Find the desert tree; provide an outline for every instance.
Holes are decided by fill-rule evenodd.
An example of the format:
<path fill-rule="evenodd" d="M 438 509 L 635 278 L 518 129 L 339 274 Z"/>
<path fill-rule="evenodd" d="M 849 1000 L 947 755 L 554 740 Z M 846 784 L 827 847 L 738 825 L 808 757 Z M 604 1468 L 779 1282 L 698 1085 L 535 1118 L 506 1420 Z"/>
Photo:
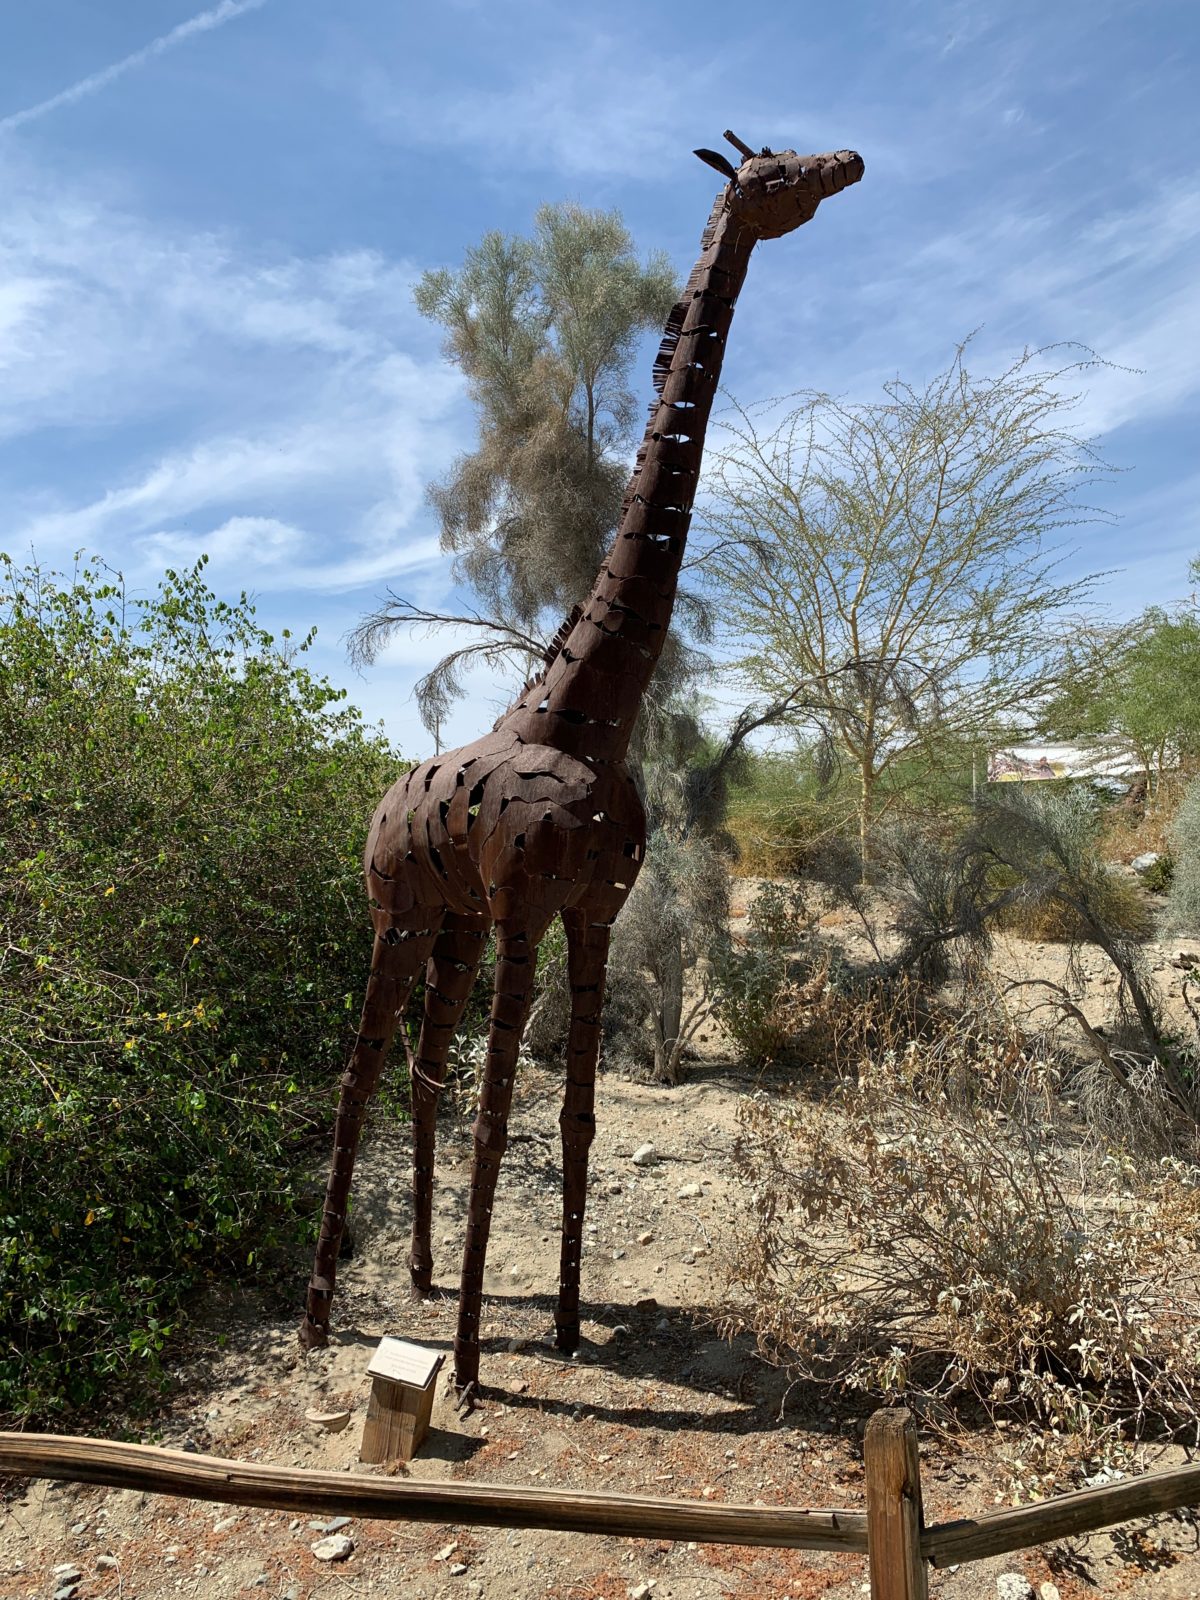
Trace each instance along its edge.
<path fill-rule="evenodd" d="M 1069 577 L 1053 536 L 1098 514 L 1085 502 L 1088 489 L 1108 471 L 1092 446 L 1070 425 L 1090 353 L 1026 352 L 993 378 L 970 372 L 964 343 L 948 366 L 921 387 L 895 377 L 878 398 L 855 403 L 812 392 L 754 409 L 737 408 L 708 475 L 709 575 L 719 591 L 741 678 L 774 701 L 790 700 L 794 724 L 816 741 L 825 761 L 848 769 L 854 777 L 860 853 L 865 872 L 873 826 L 902 790 L 904 773 L 927 772 L 944 757 L 1003 731 L 1010 740 L 1032 725 L 1059 676 L 1063 641 L 1088 595 L 1092 579 Z"/>
<path fill-rule="evenodd" d="M 660 328 L 679 291 L 674 273 L 660 252 L 640 262 L 620 214 L 556 203 L 539 209 L 531 238 L 490 232 L 466 251 L 462 267 L 426 272 L 414 289 L 418 309 L 446 330 L 445 354 L 464 373 L 477 418 L 475 448 L 458 457 L 447 476 L 428 490 L 444 549 L 454 556 L 454 577 L 471 600 L 459 613 L 432 612 L 395 593 L 360 625 L 351 643 L 354 655 L 368 661 L 399 627 L 456 631 L 460 642 L 441 657 L 416 687 L 423 722 L 433 730 L 462 691 L 462 673 L 478 665 L 523 681 L 565 615 L 586 596 L 616 527 L 637 423 L 637 405 L 628 379 L 641 335 Z M 651 695 L 651 716 L 661 714 L 696 664 L 680 634 L 704 622 L 701 602 L 685 589 L 680 595 L 679 626 L 672 631 Z"/>
<path fill-rule="evenodd" d="M 1149 794 L 1159 796 L 1165 771 L 1180 758 L 1200 755 L 1200 613 L 1192 602 L 1171 612 L 1152 606 L 1133 621 L 1120 626 L 1082 630 L 1069 647 L 1061 682 L 1046 711 L 1046 723 L 1063 736 L 1130 756 L 1144 772 Z"/>

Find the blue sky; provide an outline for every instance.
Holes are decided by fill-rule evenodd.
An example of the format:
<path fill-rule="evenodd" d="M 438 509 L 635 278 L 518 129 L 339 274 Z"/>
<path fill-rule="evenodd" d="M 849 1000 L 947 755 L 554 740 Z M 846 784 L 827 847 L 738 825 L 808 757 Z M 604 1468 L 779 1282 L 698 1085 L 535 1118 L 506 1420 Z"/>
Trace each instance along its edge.
<path fill-rule="evenodd" d="M 1122 473 L 1103 495 L 1118 523 L 1080 531 L 1077 570 L 1121 568 L 1104 593 L 1117 616 L 1181 594 L 1199 541 L 1200 324 L 1197 12 L 1181 3 L 970 3 L 947 0 L 818 6 L 613 3 L 593 7 L 453 0 L 419 7 L 374 0 L 213 0 L 39 0 L 0 17 L 0 543 L 55 565 L 80 547 L 101 554 L 144 591 L 164 568 L 208 551 L 219 590 L 251 589 L 269 625 L 319 629 L 316 661 L 414 756 L 429 747 L 408 694 L 435 643 L 401 639 L 361 678 L 347 668 L 342 637 L 389 585 L 428 605 L 453 598 L 424 489 L 473 438 L 470 405 L 410 297 L 422 269 L 452 265 L 485 229 L 526 230 L 539 203 L 562 198 L 621 209 L 643 252 L 662 247 L 686 273 L 718 180 L 689 153 L 732 127 L 750 142 L 815 152 L 850 144 L 865 155 L 867 177 L 797 235 L 758 251 L 732 333 L 723 381 L 744 403 L 808 385 L 864 398 L 891 374 L 924 379 L 977 327 L 976 366 L 997 367 L 1025 347 L 1079 339 L 1115 365 L 1092 378 L 1079 419 Z M 446 733 L 454 741 L 477 733 L 506 693 L 480 681 Z M 649 343 L 637 383 L 648 395 Z"/>

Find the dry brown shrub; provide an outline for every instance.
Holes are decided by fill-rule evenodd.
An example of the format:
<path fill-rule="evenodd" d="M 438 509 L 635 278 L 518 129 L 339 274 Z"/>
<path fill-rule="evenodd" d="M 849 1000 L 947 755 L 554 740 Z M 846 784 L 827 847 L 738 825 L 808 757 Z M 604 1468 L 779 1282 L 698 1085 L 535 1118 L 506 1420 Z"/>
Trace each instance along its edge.
<path fill-rule="evenodd" d="M 765 1357 L 797 1378 L 916 1404 L 930 1417 L 949 1423 L 956 1398 L 970 1397 L 994 1415 L 1008 1413 L 1041 1430 L 1047 1445 L 1036 1477 L 1043 1490 L 1072 1454 L 1092 1461 L 1128 1434 L 1151 1428 L 1184 1429 L 1200 1443 L 1200 1258 L 1200 1169 L 1167 1159 L 1140 1173 L 1129 1160 L 1097 1157 L 1062 1141 L 1059 1089 L 1051 1067 L 1000 1042 L 981 1092 L 969 1090 L 979 1071 L 978 1041 L 970 1059 L 947 1048 L 933 1064 L 916 1042 L 905 1053 L 884 1052 L 823 1104 L 798 1098 L 781 1105 L 756 1095 L 743 1103 L 739 1160 L 754 1201 L 732 1252 L 729 1327 L 752 1330 Z"/>
<path fill-rule="evenodd" d="M 1029 941 L 1073 944 L 1088 940 L 1092 935 L 1077 910 L 1058 899 L 1036 900 L 1016 898 L 998 916 L 999 926 Z M 1153 916 L 1139 884 L 1113 872 L 1105 886 L 1104 911 L 1107 922 L 1117 935 L 1135 939 L 1147 938 L 1153 930 Z"/>
<path fill-rule="evenodd" d="M 1098 840 L 1100 854 L 1107 860 L 1128 863 L 1138 855 L 1152 851 L 1167 855 L 1171 853 L 1170 828 L 1188 782 L 1194 774 L 1189 765 L 1187 769 L 1163 776 L 1159 789 L 1152 800 L 1134 804 L 1120 801 L 1105 808 Z"/>

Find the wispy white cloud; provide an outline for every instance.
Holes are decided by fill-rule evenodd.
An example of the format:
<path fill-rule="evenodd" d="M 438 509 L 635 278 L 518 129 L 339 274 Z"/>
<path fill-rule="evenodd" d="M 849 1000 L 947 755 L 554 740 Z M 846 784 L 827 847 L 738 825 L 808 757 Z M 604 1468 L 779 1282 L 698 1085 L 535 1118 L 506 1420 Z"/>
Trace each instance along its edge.
<path fill-rule="evenodd" d="M 354 532 L 357 553 L 322 554 L 322 540 L 289 523 L 270 517 L 237 515 L 206 531 L 160 531 L 146 536 L 137 545 L 148 568 L 189 565 L 207 555 L 213 579 L 282 592 L 315 590 L 330 594 L 398 578 L 441 563 L 443 556 L 437 536 L 397 537 L 395 509 L 387 505 L 373 508 Z M 383 519 L 392 524 L 391 537 L 380 544 L 368 536 Z"/>
<path fill-rule="evenodd" d="M 218 5 L 183 22 L 138 50 L 98 71 L 87 76 L 45 100 L 0 118 L 0 133 L 13 131 L 58 109 L 100 92 L 127 73 L 140 67 L 198 35 L 209 32 L 246 13 L 260 8 L 267 0 L 221 0 Z"/>
<path fill-rule="evenodd" d="M 366 250 L 306 258 L 248 252 L 235 238 L 166 228 L 15 171 L 12 206 L 0 219 L 0 439 L 22 440 L 13 462 L 45 456 L 49 466 L 24 492 L 13 486 L 27 474 L 10 471 L 3 540 L 51 560 L 85 546 L 142 575 L 210 553 L 214 573 L 230 584 L 253 583 L 261 592 L 333 592 L 386 583 L 395 573 L 423 570 L 442 559 L 425 510 L 424 486 L 454 454 L 461 380 L 439 355 L 436 331 L 421 320 L 412 302 L 413 268 Z M 139 443 L 62 471 L 74 438 L 118 437 L 128 428 Z"/>
<path fill-rule="evenodd" d="M 316 371 L 378 359 L 380 370 L 399 345 L 414 344 L 432 355 L 433 335 L 422 337 L 411 301 L 414 268 L 361 249 L 323 257 L 257 259 L 231 238 L 209 233 L 167 232 L 115 207 L 41 181 L 12 161 L 0 163 L 7 198 L 0 220 L 0 439 L 51 424 L 111 422 L 146 405 L 152 389 L 161 404 L 220 384 L 229 367 L 256 349 L 260 357 L 306 362 Z"/>
<path fill-rule="evenodd" d="M 448 445 L 439 416 L 454 391 L 446 384 L 438 404 L 436 374 L 425 374 L 420 413 L 395 405 L 395 390 L 368 383 L 362 396 L 340 408 L 327 397 L 313 400 L 320 415 L 250 437 L 211 438 L 159 458 L 143 475 L 80 505 L 41 510 L 16 530 L 14 545 L 54 556 L 87 546 L 114 555 L 129 570 L 146 574 L 209 555 L 215 576 L 267 592 L 314 590 L 329 593 L 375 584 L 444 562 L 437 537 L 419 527 L 423 479 L 430 461 L 445 459 Z M 306 525 L 305 506 L 331 501 L 338 504 L 338 525 L 331 528 L 327 511 Z"/>
<path fill-rule="evenodd" d="M 426 95 L 405 75 L 404 94 L 398 94 L 395 79 L 378 67 L 361 85 L 368 117 L 380 131 L 412 141 L 471 149 L 477 159 L 489 167 L 516 170 L 552 169 L 573 177 L 647 177 L 647 155 L 661 145 L 665 130 L 680 117 L 682 90 L 667 71 L 634 68 L 622 61 L 620 95 L 600 93 L 601 83 L 614 81 L 611 51 L 598 36 L 587 51 L 532 75 L 515 76 L 509 85 L 451 90 L 444 83 Z"/>

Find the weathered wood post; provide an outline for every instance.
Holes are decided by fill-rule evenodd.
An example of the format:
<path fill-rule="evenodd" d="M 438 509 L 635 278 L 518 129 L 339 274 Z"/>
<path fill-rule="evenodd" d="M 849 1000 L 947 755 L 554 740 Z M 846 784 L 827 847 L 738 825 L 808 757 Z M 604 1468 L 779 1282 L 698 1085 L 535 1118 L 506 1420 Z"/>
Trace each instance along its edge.
<path fill-rule="evenodd" d="M 919 1551 L 923 1522 L 917 1431 L 911 1414 L 905 1409 L 886 1409 L 875 1413 L 868 1422 L 864 1442 L 867 1513 L 868 1558 L 872 1600 L 928 1600 L 927 1566 Z"/>
<path fill-rule="evenodd" d="M 409 1461 L 428 1434 L 433 1403 L 436 1377 L 444 1359 L 443 1355 L 395 1338 L 383 1337 L 367 1370 L 373 1381 L 360 1455 L 362 1462 Z"/>

